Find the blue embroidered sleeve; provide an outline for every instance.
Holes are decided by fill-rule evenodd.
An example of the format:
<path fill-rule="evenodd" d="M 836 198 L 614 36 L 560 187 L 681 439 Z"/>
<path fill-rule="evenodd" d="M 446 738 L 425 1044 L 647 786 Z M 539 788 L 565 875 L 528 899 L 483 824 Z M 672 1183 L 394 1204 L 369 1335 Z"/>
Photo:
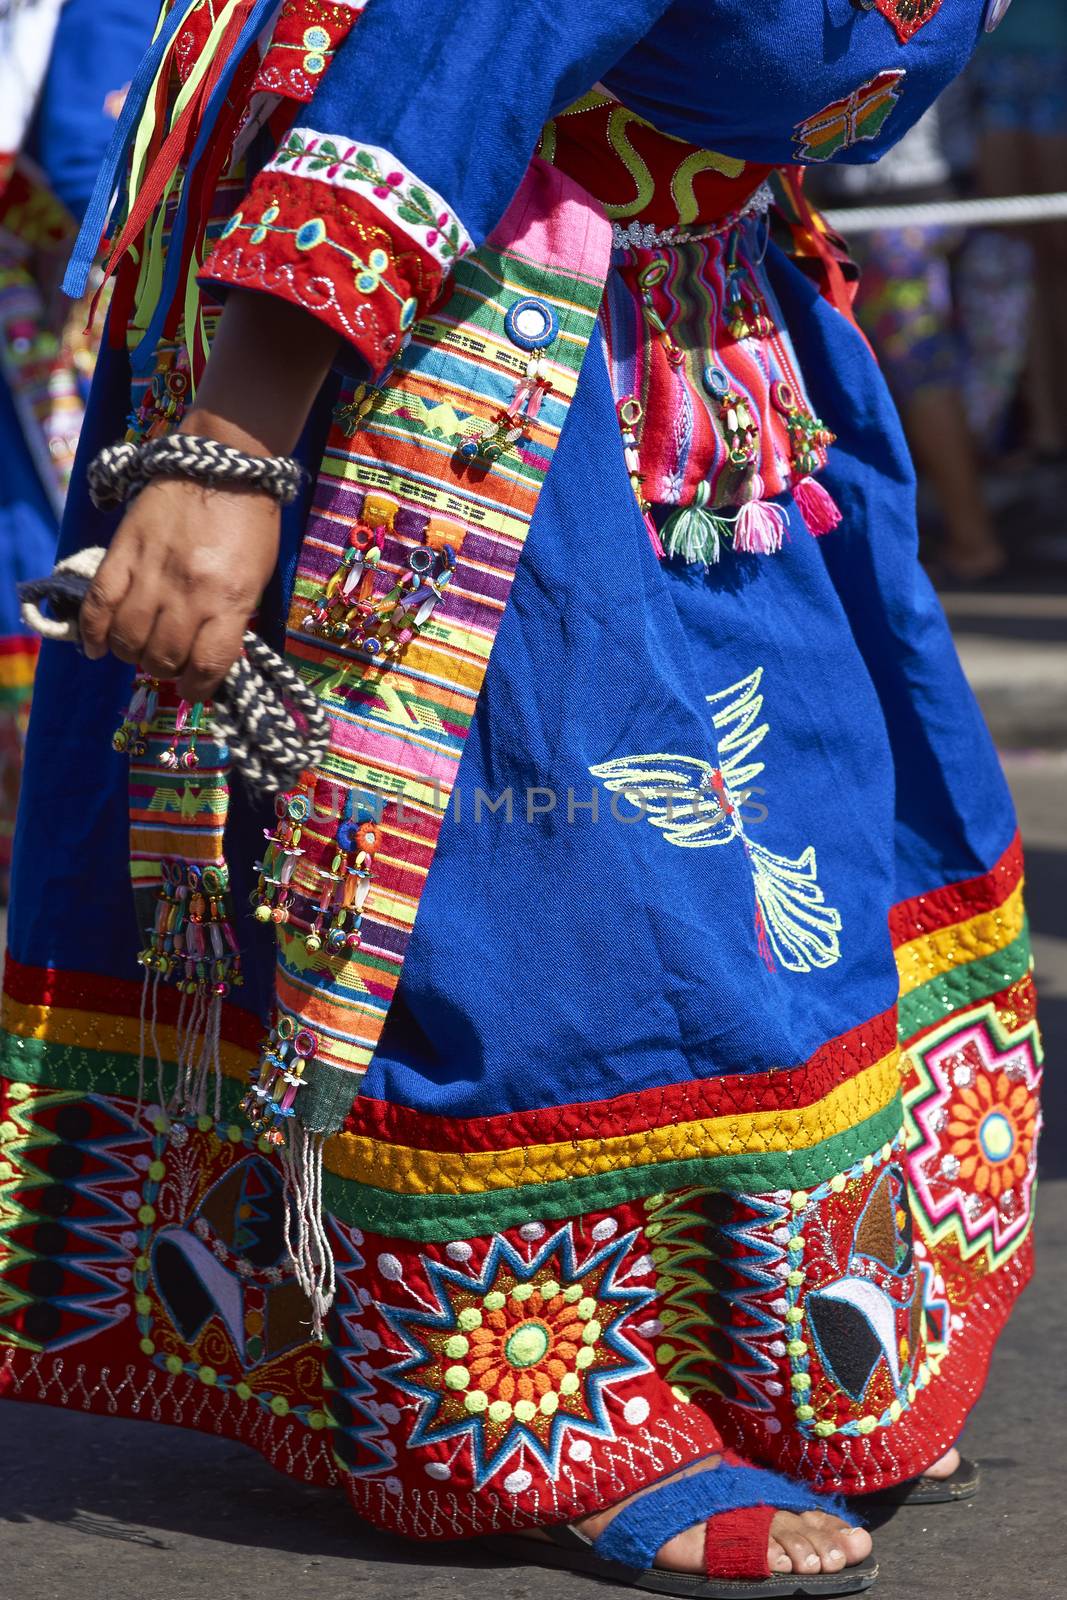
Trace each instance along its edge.
<path fill-rule="evenodd" d="M 670 0 L 466 0 L 462 7 L 426 5 L 427 0 L 371 0 L 325 69 L 316 92 L 227 225 L 203 272 L 206 281 L 269 291 L 299 304 L 340 332 L 376 372 L 388 363 L 410 325 L 436 299 L 455 259 L 488 237 L 520 184 L 546 119 L 584 93 L 670 9 Z"/>
<path fill-rule="evenodd" d="M 582 95 L 670 9 L 671 0 L 466 0 L 462 6 L 427 5 L 425 0 L 371 0 L 358 26 L 345 42 L 306 112 L 310 127 L 384 149 L 454 206 L 475 242 L 480 243 L 503 214 L 524 173 L 541 128 L 548 117 Z"/>

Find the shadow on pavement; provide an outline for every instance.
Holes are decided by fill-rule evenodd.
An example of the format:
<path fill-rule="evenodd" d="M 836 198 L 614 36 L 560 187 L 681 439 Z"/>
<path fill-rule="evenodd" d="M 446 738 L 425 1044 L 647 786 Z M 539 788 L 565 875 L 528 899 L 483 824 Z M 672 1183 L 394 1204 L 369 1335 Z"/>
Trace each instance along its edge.
<path fill-rule="evenodd" d="M 5 1458 L 20 1461 L 19 1477 L 0 1478 L 0 1523 L 49 1523 L 78 1535 L 163 1551 L 185 1538 L 302 1557 L 305 1562 L 316 1557 L 342 1558 L 382 1566 L 436 1565 L 441 1548 L 386 1537 L 356 1518 L 341 1491 L 301 1485 L 275 1471 L 251 1449 L 182 1429 L 121 1419 L 103 1419 L 17 1402 L 3 1407 Z M 452 1565 L 480 1567 L 491 1563 L 475 1549 L 457 1544 L 448 1553 Z"/>

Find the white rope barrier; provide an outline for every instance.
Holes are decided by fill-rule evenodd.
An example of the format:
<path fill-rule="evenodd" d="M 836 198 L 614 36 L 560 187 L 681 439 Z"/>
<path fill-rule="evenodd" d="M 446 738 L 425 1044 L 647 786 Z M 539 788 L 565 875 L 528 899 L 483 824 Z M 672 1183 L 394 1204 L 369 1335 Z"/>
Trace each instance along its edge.
<path fill-rule="evenodd" d="M 1051 194 L 879 206 L 829 209 L 824 214 L 831 227 L 845 235 L 884 229 L 897 229 L 938 225 L 970 227 L 992 225 L 1015 225 L 1067 219 L 1067 192 Z"/>

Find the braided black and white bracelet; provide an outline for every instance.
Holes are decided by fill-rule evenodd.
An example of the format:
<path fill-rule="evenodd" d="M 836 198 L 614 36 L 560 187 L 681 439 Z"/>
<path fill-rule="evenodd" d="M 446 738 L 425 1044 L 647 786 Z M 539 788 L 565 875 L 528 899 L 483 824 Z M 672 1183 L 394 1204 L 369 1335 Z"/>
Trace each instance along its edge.
<path fill-rule="evenodd" d="M 230 759 L 253 791 L 270 794 L 291 790 L 307 768 L 319 766 L 328 748 L 330 726 L 325 708 L 299 675 L 256 634 L 245 631 L 242 652 L 215 693 L 212 712 L 213 736 L 228 748 Z M 18 585 L 23 622 L 40 635 L 53 640 L 79 642 L 78 612 L 106 551 L 93 546 L 59 562 L 51 576 Z"/>
<path fill-rule="evenodd" d="M 290 504 L 298 493 L 305 473 L 297 460 L 286 456 L 256 457 L 212 438 L 176 433 L 136 444 L 125 442 L 103 448 L 89 464 L 87 476 L 91 498 L 97 509 L 111 509 L 124 503 L 155 478 L 186 478 L 204 486 L 264 493 L 282 505 Z"/>

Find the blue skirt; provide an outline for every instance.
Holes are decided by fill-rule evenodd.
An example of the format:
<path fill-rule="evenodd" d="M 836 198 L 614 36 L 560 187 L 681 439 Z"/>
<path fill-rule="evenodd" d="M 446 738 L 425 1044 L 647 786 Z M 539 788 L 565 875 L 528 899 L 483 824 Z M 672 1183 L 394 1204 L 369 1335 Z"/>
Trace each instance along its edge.
<path fill-rule="evenodd" d="M 981 1386 L 994 1340 L 1028 1274 L 1039 1061 L 1014 814 L 995 754 L 916 552 L 913 475 L 889 396 L 861 336 L 773 249 L 767 271 L 818 411 L 838 433 L 825 478 L 844 516 L 837 532 L 812 540 L 787 498 L 791 535 L 777 556 L 730 554 L 710 569 L 657 559 L 624 466 L 604 345 L 594 337 L 511 591 L 382 1041 L 342 1132 L 327 1143 L 322 1196 L 338 1287 L 325 1351 L 313 1340 L 289 1265 L 285 1190 L 269 1145 L 242 1128 L 229 1079 L 219 1108 L 173 1122 L 142 1072 L 147 1039 L 171 1055 L 173 1016 L 146 1009 L 128 875 L 127 764 L 108 743 L 129 694 L 129 669 L 44 646 L 18 834 L 2 1046 L 15 1181 L 6 1370 L 14 1395 L 47 1397 L 53 1363 L 132 1374 L 119 1402 L 103 1383 L 99 1403 L 134 1410 L 151 1391 L 158 1415 L 242 1437 L 305 1479 L 342 1482 L 360 1513 L 402 1533 L 473 1534 L 492 1527 L 502 1483 L 515 1524 L 581 1514 L 647 1480 L 726 1444 L 824 1487 L 867 1491 L 919 1472 L 954 1441 Z M 273 936 L 247 913 L 237 919 L 246 982 L 226 1004 L 223 1045 L 248 1051 L 269 1015 Z M 225 838 L 237 905 L 245 905 L 271 814 L 234 789 Z M 109 351 L 98 371 L 81 458 L 116 437 L 129 402 L 126 358 Z M 287 517 L 284 554 L 262 624 L 280 638 L 307 506 Z M 79 472 L 64 528 L 65 549 L 107 540 L 111 525 L 87 505 Z M 54 1164 L 55 1227 L 38 1228 L 39 1150 Z M 320 460 L 333 395 L 325 396 L 303 442 L 308 461 Z"/>

